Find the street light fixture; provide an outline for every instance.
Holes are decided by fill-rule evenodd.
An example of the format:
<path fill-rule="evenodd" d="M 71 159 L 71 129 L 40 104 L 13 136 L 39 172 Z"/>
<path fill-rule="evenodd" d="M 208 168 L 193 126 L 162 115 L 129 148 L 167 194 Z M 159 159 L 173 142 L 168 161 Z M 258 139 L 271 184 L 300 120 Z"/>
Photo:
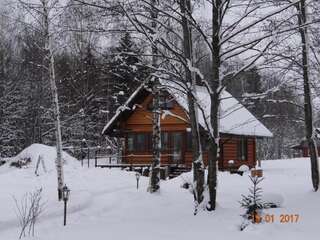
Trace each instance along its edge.
<path fill-rule="evenodd" d="M 70 190 L 65 184 L 62 190 L 63 195 L 64 207 L 64 226 L 66 225 L 66 221 L 67 209 L 67 203 L 69 199 L 70 191 Z"/>

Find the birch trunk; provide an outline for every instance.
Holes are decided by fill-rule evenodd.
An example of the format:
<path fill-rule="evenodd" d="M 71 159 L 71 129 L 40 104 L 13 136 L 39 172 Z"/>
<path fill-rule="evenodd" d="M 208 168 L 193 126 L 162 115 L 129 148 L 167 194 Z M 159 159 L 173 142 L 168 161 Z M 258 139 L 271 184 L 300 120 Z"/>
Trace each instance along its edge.
<path fill-rule="evenodd" d="M 219 97 L 221 88 L 220 69 L 220 37 L 219 39 L 220 31 L 220 21 L 222 5 L 221 0 L 215 0 L 212 6 L 212 74 L 211 78 L 209 82 L 211 90 L 210 97 L 211 102 L 210 113 L 210 123 L 212 128 L 211 131 L 212 140 L 209 148 L 208 171 L 208 177 L 207 181 L 209 189 L 209 203 L 207 209 L 210 210 L 215 210 L 216 206 L 216 198 L 217 176 L 217 169 L 219 149 L 219 111 L 220 101 Z"/>
<path fill-rule="evenodd" d="M 150 184 L 148 190 L 151 194 L 152 193 L 159 191 L 160 187 L 160 172 L 161 150 L 161 136 L 160 119 L 161 115 L 160 102 L 160 87 L 159 80 L 157 76 L 152 76 L 151 85 L 152 83 L 153 101 L 153 112 L 152 116 L 153 116 L 152 120 L 153 128 L 152 138 L 153 150 L 153 160 L 151 166 L 150 180 Z M 152 31 L 151 33 L 153 37 L 156 32 L 156 28 L 157 26 L 156 21 L 158 13 L 156 9 L 152 7 L 151 11 L 152 25 L 151 24 Z M 156 54 L 157 55 L 156 39 L 153 39 L 152 52 L 153 57 L 152 62 L 154 68 L 158 66 Z M 151 0 L 151 6 L 157 5 L 157 0 Z"/>
<path fill-rule="evenodd" d="M 204 181 L 204 170 L 203 157 L 202 153 L 200 135 L 198 119 L 198 110 L 196 104 L 196 99 L 197 95 L 196 90 L 196 84 L 195 77 L 188 66 L 193 66 L 193 55 L 192 38 L 192 34 L 188 18 L 188 14 L 190 14 L 191 8 L 190 0 L 180 0 L 180 7 L 182 18 L 183 38 L 184 56 L 187 62 L 189 62 L 185 68 L 186 81 L 190 87 L 188 87 L 188 103 L 190 123 L 191 127 L 192 139 L 192 148 L 193 170 L 193 175 L 194 195 L 196 207 L 203 201 Z M 197 211 L 197 207 L 195 210 Z"/>
<path fill-rule="evenodd" d="M 49 17 L 48 0 L 40 0 L 43 8 L 43 21 L 44 27 L 45 49 L 45 57 L 46 67 L 48 67 L 49 74 L 49 78 L 51 90 L 54 109 L 55 132 L 56 138 L 56 148 L 57 152 L 56 167 L 57 171 L 58 191 L 58 197 L 59 201 L 62 200 L 62 191 L 64 180 L 63 170 L 62 149 L 61 125 L 60 122 L 60 114 L 57 88 L 55 80 L 55 72 L 54 59 L 51 46 L 51 38 L 49 28 Z"/>
<path fill-rule="evenodd" d="M 301 36 L 302 46 L 302 66 L 303 70 L 304 92 L 304 102 L 305 124 L 305 128 L 306 138 L 308 145 L 310 154 L 311 168 L 311 174 L 314 191 L 317 191 L 319 186 L 319 168 L 317 148 L 316 144 L 314 140 L 313 113 L 311 98 L 310 87 L 309 69 L 308 54 L 308 35 L 306 23 L 307 23 L 306 4 L 306 0 L 301 0 L 299 5 L 297 4 L 298 15 L 299 27 L 300 25 L 299 31 Z"/>

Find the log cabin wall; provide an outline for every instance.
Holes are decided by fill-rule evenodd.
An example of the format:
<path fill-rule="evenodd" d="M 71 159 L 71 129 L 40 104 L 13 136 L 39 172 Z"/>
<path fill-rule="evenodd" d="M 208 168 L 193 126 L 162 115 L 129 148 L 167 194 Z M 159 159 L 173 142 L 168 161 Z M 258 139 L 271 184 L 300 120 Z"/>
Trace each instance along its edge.
<path fill-rule="evenodd" d="M 307 146 L 303 146 L 302 149 L 302 157 L 310 157 L 309 148 Z M 318 155 L 320 152 L 320 147 L 318 147 Z"/>
<path fill-rule="evenodd" d="M 135 106 L 135 109 L 131 115 L 125 121 L 121 122 L 121 129 L 124 130 L 126 138 L 124 151 L 123 153 L 124 157 L 123 161 L 126 163 L 135 164 L 147 164 L 151 163 L 152 157 L 151 141 L 152 127 L 152 113 L 148 106 L 152 101 L 152 96 L 150 95 L 140 104 Z M 175 164 L 184 164 L 190 166 L 192 165 L 192 154 L 191 149 L 188 149 L 187 131 L 190 127 L 188 123 L 186 111 L 174 101 L 170 108 L 167 111 L 168 114 L 163 114 L 161 121 L 161 131 L 171 136 L 169 142 L 172 148 L 173 146 L 172 135 L 180 135 L 181 137 L 182 145 L 181 160 L 176 161 L 173 156 L 172 149 L 165 149 L 162 151 L 161 162 L 162 165 Z M 254 167 L 256 162 L 255 153 L 255 137 L 250 137 L 221 134 L 221 153 L 219 163 L 219 169 L 223 170 L 232 168 L 235 169 L 244 164 L 248 165 L 250 167 Z M 133 133 L 141 136 L 145 146 L 138 145 L 130 151 L 128 144 L 128 136 Z M 246 139 L 246 159 L 239 159 L 239 147 L 241 139 Z M 208 152 L 204 149 L 204 161 L 206 165 L 208 161 Z M 233 164 L 230 164 L 229 160 L 233 160 Z"/>
<path fill-rule="evenodd" d="M 256 165 L 256 160 L 255 137 L 248 137 L 233 135 L 227 135 L 221 134 L 220 145 L 220 157 L 218 166 L 220 170 L 233 169 L 238 169 L 241 165 L 245 164 L 252 168 Z M 238 148 L 240 139 L 244 138 L 247 140 L 247 155 L 246 159 L 240 159 L 238 155 Z M 192 152 L 186 152 L 185 163 L 191 166 L 192 162 Z M 205 150 L 203 156 L 205 165 L 209 164 L 208 163 L 208 152 Z M 230 164 L 229 161 L 233 161 L 233 164 Z"/>

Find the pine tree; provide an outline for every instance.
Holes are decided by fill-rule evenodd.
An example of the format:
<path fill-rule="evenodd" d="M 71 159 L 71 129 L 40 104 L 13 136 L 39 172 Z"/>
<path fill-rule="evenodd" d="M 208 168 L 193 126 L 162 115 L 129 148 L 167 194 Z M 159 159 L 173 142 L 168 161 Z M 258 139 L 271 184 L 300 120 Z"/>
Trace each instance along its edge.
<path fill-rule="evenodd" d="M 19 75 L 20 69 L 16 57 L 13 53 L 13 49 L 11 44 L 3 38 L 0 44 L 0 156 L 12 156 L 18 153 L 26 144 L 25 125 L 27 121 L 27 113 L 26 109 L 28 102 L 24 92 L 28 90 L 28 86 L 20 74 Z"/>
<path fill-rule="evenodd" d="M 131 94 L 144 79 L 145 79 L 147 71 L 140 56 L 141 56 L 141 52 L 138 50 L 138 46 L 134 42 L 130 34 L 131 33 L 126 32 L 121 38 L 117 47 L 113 50 L 114 56 L 109 63 L 109 67 L 111 71 L 112 77 L 113 87 L 112 91 L 113 95 L 113 100 L 116 107 L 122 105 Z"/>
<path fill-rule="evenodd" d="M 80 146 L 82 139 L 86 139 L 88 145 L 91 146 L 100 144 L 101 140 L 101 130 L 105 124 L 107 117 L 106 118 L 107 95 L 108 85 L 105 84 L 106 80 L 106 76 L 101 72 L 103 71 L 101 61 L 98 57 L 93 54 L 93 47 L 89 43 L 81 53 L 64 53 L 57 57 L 57 73 L 60 80 L 58 87 L 62 104 L 61 113 L 62 111 L 63 133 L 63 139 L 66 145 Z"/>
<path fill-rule="evenodd" d="M 43 39 L 40 34 L 41 33 L 28 31 L 29 30 L 25 28 L 21 37 L 24 43 L 21 47 L 20 56 L 22 60 L 21 65 L 21 73 L 23 76 L 22 80 L 28 90 L 23 93 L 26 98 L 28 103 L 26 109 L 26 116 L 28 120 L 25 123 L 24 129 L 26 137 L 26 145 L 29 145 L 33 143 L 41 143 L 50 145 L 54 143 L 54 139 L 53 122 L 51 114 L 52 112 L 49 83 L 45 76 L 45 70 L 43 66 L 43 60 L 44 50 L 39 46 L 43 46 Z"/>

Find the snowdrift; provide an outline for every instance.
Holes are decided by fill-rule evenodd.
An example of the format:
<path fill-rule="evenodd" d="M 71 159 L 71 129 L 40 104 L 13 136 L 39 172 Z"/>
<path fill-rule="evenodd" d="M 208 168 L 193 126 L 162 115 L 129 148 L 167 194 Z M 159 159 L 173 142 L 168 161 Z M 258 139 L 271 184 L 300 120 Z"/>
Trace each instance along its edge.
<path fill-rule="evenodd" d="M 18 155 L 10 159 L 7 164 L 12 166 L 16 165 L 19 161 L 28 161 L 24 168 L 30 168 L 36 170 L 36 167 L 39 172 L 45 172 L 57 169 L 56 168 L 55 161 L 57 156 L 56 151 L 56 147 L 49 146 L 41 144 L 32 144 L 19 153 Z M 78 160 L 71 156 L 67 153 L 63 151 L 63 157 L 64 165 L 74 167 L 79 166 Z M 40 161 L 38 160 L 40 156 Z"/>

